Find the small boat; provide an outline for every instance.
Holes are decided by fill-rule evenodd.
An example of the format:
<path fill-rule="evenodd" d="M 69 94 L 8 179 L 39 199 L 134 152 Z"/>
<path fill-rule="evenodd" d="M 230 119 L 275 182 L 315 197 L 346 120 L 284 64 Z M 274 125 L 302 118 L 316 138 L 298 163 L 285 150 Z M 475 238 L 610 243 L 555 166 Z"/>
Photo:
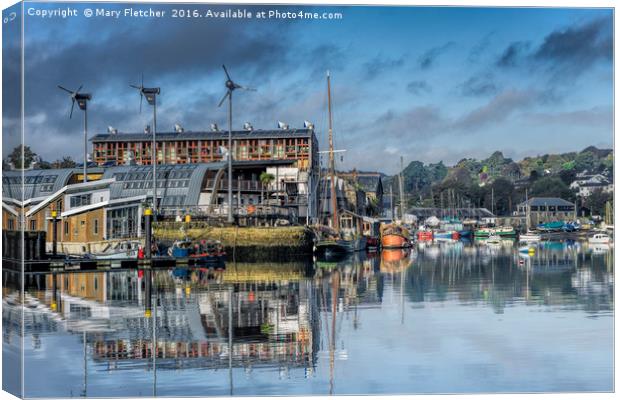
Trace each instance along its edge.
<path fill-rule="evenodd" d="M 112 243 L 108 244 L 101 252 L 93 253 L 89 256 L 96 259 L 130 259 L 137 258 L 139 249 L 142 245 L 142 242 L 138 241 L 120 241 L 122 242 Z"/>
<path fill-rule="evenodd" d="M 473 235 L 473 231 L 468 229 L 463 229 L 458 232 L 460 238 L 467 238 L 472 236 Z"/>
<path fill-rule="evenodd" d="M 537 228 L 538 230 L 546 232 L 555 232 L 563 230 L 565 223 L 561 221 L 552 221 L 554 222 L 543 223 L 538 225 Z"/>
<path fill-rule="evenodd" d="M 483 228 L 476 230 L 474 235 L 477 237 L 489 237 L 493 235 L 496 235 L 504 237 L 511 237 L 516 235 L 516 232 L 514 228 L 510 226 L 498 226 L 500 227 Z"/>
<path fill-rule="evenodd" d="M 498 235 L 492 235 L 487 238 L 486 243 L 491 244 L 500 244 L 501 242 L 501 237 Z"/>
<path fill-rule="evenodd" d="M 433 232 L 430 230 L 419 230 L 417 233 L 417 239 L 420 241 L 432 241 L 433 239 Z"/>
<path fill-rule="evenodd" d="M 526 233 L 519 235 L 519 240 L 522 242 L 537 242 L 541 240 L 541 235 L 530 231 L 526 232 Z"/>
<path fill-rule="evenodd" d="M 588 242 L 594 244 L 607 244 L 611 243 L 611 239 L 609 235 L 602 233 L 598 233 L 588 238 Z"/>
<path fill-rule="evenodd" d="M 458 240 L 460 236 L 459 237 L 459 232 L 455 231 L 446 231 L 438 230 L 433 233 L 433 236 L 435 240 Z"/>
<path fill-rule="evenodd" d="M 519 252 L 522 253 L 534 253 L 536 249 L 535 248 L 535 247 L 528 245 L 523 246 L 519 247 Z"/>
<path fill-rule="evenodd" d="M 409 239 L 409 231 L 402 226 L 394 224 L 388 224 L 381 229 L 381 243 L 382 247 L 387 249 L 406 248 L 411 246 Z"/>
<path fill-rule="evenodd" d="M 189 256 L 190 259 L 195 260 L 199 263 L 210 263 L 223 261 L 223 257 L 227 255 L 221 242 L 216 240 L 203 240 L 198 244 L 194 247 L 193 251 Z"/>
<path fill-rule="evenodd" d="M 168 250 L 168 255 L 175 258 L 185 258 L 189 256 L 193 248 L 193 244 L 192 241 L 187 239 L 183 240 L 176 240 Z"/>
<path fill-rule="evenodd" d="M 319 255 L 327 256 L 341 254 L 363 250 L 366 248 L 366 238 L 362 237 L 348 239 L 344 239 L 340 233 L 329 227 L 325 226 L 319 226 L 315 228 L 315 238 L 314 252 Z"/>

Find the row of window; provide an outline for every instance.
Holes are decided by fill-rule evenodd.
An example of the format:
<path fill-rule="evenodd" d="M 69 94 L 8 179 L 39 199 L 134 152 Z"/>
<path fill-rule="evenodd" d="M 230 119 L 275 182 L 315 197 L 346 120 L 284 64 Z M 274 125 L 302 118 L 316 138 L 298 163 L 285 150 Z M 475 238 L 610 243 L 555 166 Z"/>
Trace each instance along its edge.
<path fill-rule="evenodd" d="M 157 188 L 185 188 L 189 186 L 189 180 L 173 180 L 163 181 L 159 180 L 157 183 Z M 148 181 L 126 182 L 123 185 L 123 189 L 151 189 L 153 186 L 152 181 Z"/>

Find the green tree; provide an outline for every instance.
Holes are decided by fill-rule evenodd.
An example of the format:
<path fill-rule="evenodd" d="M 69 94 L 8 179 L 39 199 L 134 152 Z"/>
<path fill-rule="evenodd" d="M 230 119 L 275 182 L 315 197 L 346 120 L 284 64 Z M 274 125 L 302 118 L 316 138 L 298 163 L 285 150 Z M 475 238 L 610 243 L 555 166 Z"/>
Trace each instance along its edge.
<path fill-rule="evenodd" d="M 613 201 L 613 197 L 611 193 L 606 193 L 599 189 L 595 189 L 589 196 L 584 199 L 584 203 L 591 211 L 592 215 L 599 215 L 604 216 L 605 212 L 605 205 L 607 201 Z"/>
<path fill-rule="evenodd" d="M 8 161 L 13 164 L 14 168 L 19 169 L 25 169 L 29 168 L 37 155 L 37 154 L 32 151 L 29 146 L 24 146 L 20 144 L 12 150 L 12 151 L 8 156 Z"/>
<path fill-rule="evenodd" d="M 55 168 L 75 168 L 77 164 L 76 163 L 70 156 L 66 156 L 61 159 L 57 160 L 54 162 Z"/>
<path fill-rule="evenodd" d="M 259 179 L 262 185 L 261 188 L 261 203 L 263 202 L 264 198 L 264 193 L 265 187 L 267 190 L 267 198 L 269 198 L 269 185 L 275 180 L 275 176 L 272 174 L 268 173 L 264 171 L 260 174 Z"/>
<path fill-rule="evenodd" d="M 554 176 L 547 176 L 540 178 L 533 183 L 531 187 L 531 197 L 558 197 L 566 200 L 573 201 L 574 197 L 574 193 L 570 189 L 562 180 L 560 177 Z"/>
<path fill-rule="evenodd" d="M 493 191 L 493 202 L 494 200 L 493 208 L 496 215 L 509 215 L 512 211 L 513 200 L 513 196 L 515 193 L 514 185 L 507 179 L 499 177 L 492 183 L 491 187 Z"/>

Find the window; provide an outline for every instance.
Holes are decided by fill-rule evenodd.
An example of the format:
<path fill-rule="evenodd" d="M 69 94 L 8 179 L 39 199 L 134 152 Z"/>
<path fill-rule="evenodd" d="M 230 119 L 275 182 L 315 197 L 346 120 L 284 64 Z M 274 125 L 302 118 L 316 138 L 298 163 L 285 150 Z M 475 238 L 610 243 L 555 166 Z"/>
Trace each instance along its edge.
<path fill-rule="evenodd" d="M 14 220 L 13 218 L 9 218 L 8 221 L 8 230 L 14 230 Z"/>
<path fill-rule="evenodd" d="M 90 205 L 91 203 L 91 194 L 80 194 L 82 195 L 71 196 L 70 201 L 70 206 L 71 208 L 84 206 L 86 205 Z"/>
<path fill-rule="evenodd" d="M 32 231 L 36 231 L 37 227 L 37 221 L 35 220 L 31 220 L 30 223 L 30 230 Z"/>
<path fill-rule="evenodd" d="M 98 219 L 95 219 L 94 222 L 93 227 L 94 225 L 94 234 L 97 235 L 98 235 L 99 232 Z"/>
<path fill-rule="evenodd" d="M 66 221 L 64 223 L 64 235 L 69 235 L 69 223 L 70 222 Z"/>

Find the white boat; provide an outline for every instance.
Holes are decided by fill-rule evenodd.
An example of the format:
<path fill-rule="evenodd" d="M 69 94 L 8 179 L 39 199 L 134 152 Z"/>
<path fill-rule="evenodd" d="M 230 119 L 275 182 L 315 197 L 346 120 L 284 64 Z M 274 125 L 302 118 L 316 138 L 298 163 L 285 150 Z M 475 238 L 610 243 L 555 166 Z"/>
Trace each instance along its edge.
<path fill-rule="evenodd" d="M 541 239 L 541 235 L 530 231 L 526 232 L 526 233 L 519 235 L 519 240 L 522 242 L 539 242 Z"/>
<path fill-rule="evenodd" d="M 588 238 L 588 242 L 590 243 L 597 244 L 607 244 L 611 243 L 611 239 L 609 235 L 602 233 L 598 233 Z"/>
<path fill-rule="evenodd" d="M 101 252 L 97 253 L 92 253 L 91 256 L 96 259 L 133 259 L 137 258 L 138 254 L 138 249 L 143 244 L 139 241 L 121 241 L 123 242 L 112 243 L 107 245 Z"/>
<path fill-rule="evenodd" d="M 500 244 L 501 242 L 501 237 L 498 235 L 492 235 L 487 238 L 486 243 L 493 244 Z"/>

